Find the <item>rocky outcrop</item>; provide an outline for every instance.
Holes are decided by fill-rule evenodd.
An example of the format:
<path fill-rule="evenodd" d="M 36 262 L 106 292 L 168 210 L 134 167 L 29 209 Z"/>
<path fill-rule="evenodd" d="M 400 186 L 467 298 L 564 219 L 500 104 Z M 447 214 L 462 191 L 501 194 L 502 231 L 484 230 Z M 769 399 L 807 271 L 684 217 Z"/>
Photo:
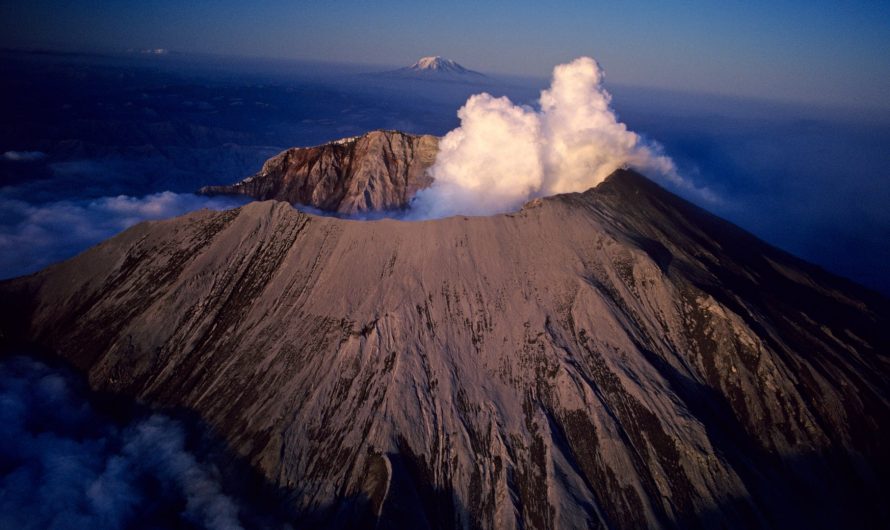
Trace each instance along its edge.
<path fill-rule="evenodd" d="M 0 284 L 4 336 L 39 343 L 79 366 L 95 388 L 131 395 L 156 406 L 192 408 L 226 438 L 231 448 L 290 496 L 303 526 L 405 528 L 631 528 L 887 527 L 890 423 L 888 300 L 788 255 L 663 190 L 637 174 L 621 170 L 593 190 L 539 200 L 514 214 L 417 222 L 347 220 L 303 214 L 280 202 L 256 202 L 228 212 L 201 211 L 173 220 L 141 224 L 75 258 L 26 278 Z"/>
<path fill-rule="evenodd" d="M 417 190 L 428 187 L 432 180 L 425 172 L 435 161 L 439 138 L 428 135 L 417 136 L 394 131 L 373 131 L 357 137 L 344 139 L 314 147 L 289 149 L 266 161 L 259 173 L 230 186 L 207 186 L 199 191 L 204 194 L 233 194 L 244 195 L 260 200 L 272 199 L 305 205 L 332 212 L 351 214 L 404 209 Z"/>

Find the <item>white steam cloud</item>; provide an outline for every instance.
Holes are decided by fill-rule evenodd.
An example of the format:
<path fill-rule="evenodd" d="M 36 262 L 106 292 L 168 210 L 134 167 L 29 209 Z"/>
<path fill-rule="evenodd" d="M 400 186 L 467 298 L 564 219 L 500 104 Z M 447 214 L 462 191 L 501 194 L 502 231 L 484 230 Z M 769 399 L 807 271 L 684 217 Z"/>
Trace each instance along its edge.
<path fill-rule="evenodd" d="M 671 159 L 663 155 L 657 145 L 646 142 L 620 122 L 610 107 L 611 96 L 603 87 L 603 71 L 594 59 L 583 57 L 554 68 L 551 87 L 541 93 L 539 110 L 514 104 L 506 97 L 496 98 L 486 93 L 471 96 L 458 113 L 462 125 L 441 139 L 439 153 L 430 171 L 434 181 L 431 187 L 418 193 L 411 206 L 415 217 L 437 218 L 455 214 L 484 215 L 515 210 L 530 199 L 559 193 L 583 191 L 601 182 L 614 171 L 624 166 L 631 166 L 651 175 L 665 177 L 677 184 L 684 185 Z"/>

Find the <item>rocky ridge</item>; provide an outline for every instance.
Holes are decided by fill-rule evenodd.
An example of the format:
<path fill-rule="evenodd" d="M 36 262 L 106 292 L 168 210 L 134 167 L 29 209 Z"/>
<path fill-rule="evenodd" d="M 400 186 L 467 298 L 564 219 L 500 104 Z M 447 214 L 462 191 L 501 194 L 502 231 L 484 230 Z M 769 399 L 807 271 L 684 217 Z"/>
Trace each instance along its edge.
<path fill-rule="evenodd" d="M 273 199 L 310 206 L 321 210 L 345 214 L 357 214 L 404 209 L 417 190 L 427 187 L 433 181 L 425 172 L 434 162 L 438 147 L 438 138 L 430 135 L 412 135 L 396 131 L 381 130 L 312 147 L 297 147 L 286 150 L 265 162 L 260 172 L 232 185 L 208 186 L 201 189 L 200 193 L 210 195 L 229 194 L 249 196 L 259 200 Z"/>

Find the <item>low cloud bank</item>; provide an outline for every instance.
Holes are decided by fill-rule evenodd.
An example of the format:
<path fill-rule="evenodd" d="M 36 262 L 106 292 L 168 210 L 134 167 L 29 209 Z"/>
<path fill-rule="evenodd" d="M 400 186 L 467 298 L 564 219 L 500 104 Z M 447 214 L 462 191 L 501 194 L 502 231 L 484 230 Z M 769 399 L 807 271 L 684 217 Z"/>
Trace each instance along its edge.
<path fill-rule="evenodd" d="M 205 197 L 192 194 L 180 194 L 167 191 L 140 197 L 133 197 L 124 195 L 88 200 L 70 200 L 36 204 L 0 196 L 0 278 L 7 278 L 36 271 L 52 263 L 70 257 L 103 240 L 141 221 L 169 218 L 203 208 L 220 210 L 236 207 L 245 203 L 246 199 L 230 197 Z"/>
<path fill-rule="evenodd" d="M 648 175 L 667 179 L 680 187 L 692 187 L 678 176 L 674 164 L 654 142 L 648 142 L 619 122 L 610 105 L 611 97 L 603 86 L 603 71 L 594 59 L 583 57 L 555 67 L 551 87 L 541 93 L 539 109 L 514 104 L 506 97 L 494 97 L 486 93 L 471 96 L 458 113 L 462 125 L 443 137 L 435 163 L 430 170 L 435 182 L 430 188 L 420 191 L 412 202 L 412 216 L 418 218 L 435 218 L 458 214 L 485 215 L 515 210 L 530 199 L 559 193 L 583 191 L 601 182 L 615 170 L 625 166 L 636 168 Z"/>
<path fill-rule="evenodd" d="M 160 414 L 140 418 L 126 424 L 114 423 L 95 410 L 86 397 L 86 390 L 73 375 L 27 357 L 13 357 L 0 360 L 0 521 L 0 528 L 36 529 L 51 528 L 90 528 L 96 530 L 132 528 L 196 527 L 228 530 L 242 528 L 238 503 L 223 492 L 217 467 L 188 450 L 183 426 L 177 421 Z"/>
<path fill-rule="evenodd" d="M 46 157 L 46 154 L 40 151 L 7 151 L 1 156 L 6 160 L 16 162 L 28 162 L 41 160 Z"/>

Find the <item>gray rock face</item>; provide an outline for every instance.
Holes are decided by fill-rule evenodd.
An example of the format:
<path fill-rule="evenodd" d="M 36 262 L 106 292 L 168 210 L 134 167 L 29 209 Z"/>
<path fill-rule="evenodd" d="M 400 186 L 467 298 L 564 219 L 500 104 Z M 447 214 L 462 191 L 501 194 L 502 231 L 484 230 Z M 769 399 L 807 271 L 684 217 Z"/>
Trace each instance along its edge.
<path fill-rule="evenodd" d="M 397 528 L 507 528 L 886 527 L 890 429 L 888 300 L 788 255 L 672 195 L 635 173 L 619 171 L 593 190 L 534 201 L 515 214 L 418 222 L 346 220 L 302 214 L 283 202 L 257 202 L 229 212 L 200 211 L 174 220 L 141 224 L 75 258 L 25 278 L 1 284 L 4 335 L 43 344 L 87 372 L 92 386 L 137 397 L 154 405 L 192 408 L 225 437 L 232 448 L 287 494 L 307 526 Z"/>
<path fill-rule="evenodd" d="M 240 194 L 263 200 L 272 199 L 311 206 L 327 211 L 349 214 L 404 209 L 417 190 L 429 186 L 431 179 L 425 172 L 434 162 L 438 146 L 438 138 L 430 135 L 416 136 L 394 131 L 374 131 L 358 137 L 345 139 L 315 147 L 289 149 L 266 161 L 259 173 L 231 186 L 207 186 L 199 191 L 204 194 Z"/>

